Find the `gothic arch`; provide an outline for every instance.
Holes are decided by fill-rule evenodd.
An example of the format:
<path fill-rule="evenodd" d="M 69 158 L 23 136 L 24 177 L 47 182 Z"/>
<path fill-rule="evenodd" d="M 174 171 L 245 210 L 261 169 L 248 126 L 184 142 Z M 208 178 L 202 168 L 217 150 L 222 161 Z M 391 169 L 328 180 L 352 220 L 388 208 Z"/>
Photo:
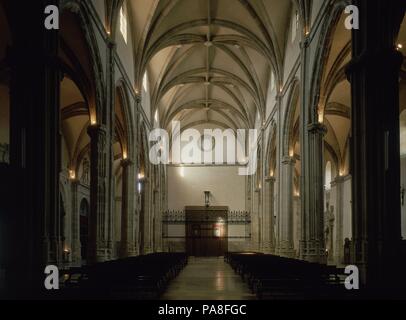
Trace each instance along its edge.
<path fill-rule="evenodd" d="M 87 52 L 87 63 L 89 64 L 90 74 L 87 75 L 87 81 L 83 71 L 83 64 L 75 73 L 75 78 L 79 78 L 83 80 L 79 83 L 86 83 L 90 84 L 90 88 L 80 88 L 85 91 L 85 95 L 88 100 L 88 104 L 94 118 L 93 121 L 94 121 L 100 124 L 106 124 L 108 116 L 105 109 L 104 102 L 106 97 L 104 92 L 105 84 L 103 77 L 103 69 L 100 55 L 99 48 L 90 18 L 91 14 L 87 3 L 83 1 L 71 0 L 62 0 L 60 6 L 61 23 L 63 20 L 65 15 L 70 14 L 78 20 L 80 29 L 85 41 L 83 44 Z M 66 66 L 69 65 L 69 61 L 61 57 L 62 65 Z M 77 62 L 75 67 L 79 67 Z M 89 80 L 90 77 L 93 81 Z"/>
<path fill-rule="evenodd" d="M 317 122 L 318 112 L 317 114 L 323 77 L 325 70 L 328 58 L 330 54 L 332 42 L 338 22 L 346 6 L 351 4 L 351 0 L 338 0 L 330 3 L 323 21 L 323 25 L 321 29 L 321 33 L 318 48 L 315 55 L 314 62 L 314 67 L 310 93 L 311 91 L 310 97 L 312 97 L 309 105 L 311 109 L 310 112 L 313 121 Z"/>

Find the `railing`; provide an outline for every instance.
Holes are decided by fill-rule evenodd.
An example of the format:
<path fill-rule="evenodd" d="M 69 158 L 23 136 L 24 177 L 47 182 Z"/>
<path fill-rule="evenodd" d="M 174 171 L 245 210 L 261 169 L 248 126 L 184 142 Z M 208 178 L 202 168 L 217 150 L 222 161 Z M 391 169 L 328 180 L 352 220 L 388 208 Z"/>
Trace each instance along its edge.
<path fill-rule="evenodd" d="M 169 210 L 164 212 L 162 216 L 162 222 L 170 224 L 182 224 L 187 223 L 185 211 L 181 210 Z M 251 224 L 251 219 L 250 212 L 246 211 L 229 211 L 227 221 L 228 224 Z M 211 220 L 205 220 L 204 222 L 217 222 L 217 220 L 209 221 Z M 197 221 L 192 221 L 195 222 Z"/>
<path fill-rule="evenodd" d="M 186 219 L 185 211 L 181 210 L 168 210 L 163 213 L 162 218 L 162 229 L 163 233 L 162 235 L 164 239 L 187 239 L 186 233 L 181 235 L 177 234 L 172 234 L 169 230 L 170 226 L 177 226 L 175 233 L 179 232 L 179 227 L 184 226 L 186 229 L 188 225 L 201 223 L 202 224 L 212 223 L 215 224 L 219 221 L 213 217 L 201 218 L 196 218 L 199 220 L 190 220 Z M 226 238 L 231 239 L 250 239 L 251 235 L 251 217 L 250 212 L 246 211 L 228 211 L 226 223 L 229 231 Z M 235 225 L 237 229 L 233 229 L 234 231 L 230 232 L 230 226 L 232 226 Z M 239 230 L 236 234 L 234 230 Z"/>

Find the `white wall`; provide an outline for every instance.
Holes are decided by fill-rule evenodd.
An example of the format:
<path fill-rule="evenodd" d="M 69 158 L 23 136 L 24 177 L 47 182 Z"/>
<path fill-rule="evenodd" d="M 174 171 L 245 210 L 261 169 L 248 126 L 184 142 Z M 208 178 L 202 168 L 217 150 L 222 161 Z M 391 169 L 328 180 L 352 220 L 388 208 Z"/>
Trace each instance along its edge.
<path fill-rule="evenodd" d="M 204 205 L 204 191 L 212 191 L 210 203 L 213 206 L 227 206 L 232 210 L 245 210 L 245 181 L 246 177 L 238 175 L 238 166 L 187 166 L 183 167 L 175 166 L 168 166 L 168 210 L 184 210 L 185 206 L 191 206 L 195 205 L 200 206 Z M 249 250 L 250 244 L 249 238 L 244 238 L 247 234 L 245 225 L 228 225 L 228 251 L 240 251 Z M 170 251 L 185 251 L 185 225 L 168 225 L 168 234 L 171 238 L 164 242 L 164 248 Z"/>
<path fill-rule="evenodd" d="M 184 210 L 184 206 L 204 205 L 204 191 L 211 191 L 212 195 L 210 201 L 212 206 L 229 206 L 230 210 L 245 210 L 245 176 L 238 176 L 238 166 L 214 166 L 206 167 L 202 166 L 198 167 L 187 166 L 183 167 L 169 166 L 168 169 L 168 210 Z"/>

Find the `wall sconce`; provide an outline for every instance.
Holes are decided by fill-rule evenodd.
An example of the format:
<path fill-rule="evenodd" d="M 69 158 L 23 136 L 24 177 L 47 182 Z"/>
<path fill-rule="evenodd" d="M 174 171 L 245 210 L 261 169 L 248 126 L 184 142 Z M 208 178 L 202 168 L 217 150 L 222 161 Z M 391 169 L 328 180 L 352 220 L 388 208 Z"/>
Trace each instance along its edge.
<path fill-rule="evenodd" d="M 324 115 L 322 110 L 320 109 L 318 112 L 318 122 L 322 124 L 324 121 Z"/>
<path fill-rule="evenodd" d="M 65 262 L 68 262 L 69 260 L 70 253 L 71 253 L 69 249 L 67 248 L 66 247 L 63 251 L 63 258 Z"/>
<path fill-rule="evenodd" d="M 93 126 L 97 125 L 97 122 L 94 116 L 91 116 L 91 126 Z"/>
<path fill-rule="evenodd" d="M 70 180 L 75 180 L 76 179 L 76 175 L 75 170 L 69 170 L 69 176 Z"/>
<path fill-rule="evenodd" d="M 204 191 L 205 199 L 205 206 L 208 207 L 210 206 L 210 196 L 211 192 L 209 191 Z"/>

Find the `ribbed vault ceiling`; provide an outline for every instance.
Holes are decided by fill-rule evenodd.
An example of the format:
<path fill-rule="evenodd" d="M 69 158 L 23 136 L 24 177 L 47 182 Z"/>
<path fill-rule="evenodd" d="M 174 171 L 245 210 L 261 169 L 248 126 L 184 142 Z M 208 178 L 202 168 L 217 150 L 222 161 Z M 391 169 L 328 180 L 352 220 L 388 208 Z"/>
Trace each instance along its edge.
<path fill-rule="evenodd" d="M 153 1 L 131 0 L 133 33 L 137 60 L 136 73 L 138 79 L 142 79 L 146 70 L 148 73 L 152 111 L 158 109 L 162 127 L 170 128 L 171 121 L 180 120 L 183 127 L 190 127 L 204 123 L 216 124 L 220 127 L 235 128 L 253 128 L 257 114 L 264 118 L 267 93 L 271 71 L 278 79 L 281 72 L 282 60 L 291 9 L 291 1 L 269 0 L 159 0 Z"/>

